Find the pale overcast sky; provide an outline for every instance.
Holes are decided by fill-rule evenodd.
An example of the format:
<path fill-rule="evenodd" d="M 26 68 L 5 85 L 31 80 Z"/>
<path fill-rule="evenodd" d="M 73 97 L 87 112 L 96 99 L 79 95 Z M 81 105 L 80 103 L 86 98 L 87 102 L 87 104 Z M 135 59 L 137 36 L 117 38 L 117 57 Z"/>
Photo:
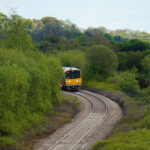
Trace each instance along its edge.
<path fill-rule="evenodd" d="M 25 18 L 35 18 L 40 19 L 45 16 L 50 16 L 65 20 L 65 19 L 69 19 L 79 27 L 82 28 L 103 26 L 109 29 L 126 29 L 124 28 L 130 29 L 150 32 L 150 0 L 0 0 L 0 11 L 8 15 L 9 13 L 10 8 L 17 8 L 17 13 Z"/>

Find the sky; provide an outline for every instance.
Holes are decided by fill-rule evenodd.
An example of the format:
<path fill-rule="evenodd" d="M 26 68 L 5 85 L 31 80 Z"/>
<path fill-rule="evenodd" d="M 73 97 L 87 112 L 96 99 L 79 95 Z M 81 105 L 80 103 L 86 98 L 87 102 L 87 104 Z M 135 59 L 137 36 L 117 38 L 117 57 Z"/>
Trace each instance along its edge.
<path fill-rule="evenodd" d="M 32 18 L 41 19 L 42 17 L 49 16 L 55 17 L 58 19 L 62 19 L 64 20 L 69 19 L 79 27 L 81 28 L 96 27 L 104 26 L 108 29 L 116 30 L 117 29 L 127 29 L 145 31 L 150 33 L 150 0 L 0 0 L 0 12 L 2 12 L 8 16 L 11 8 L 16 9 L 17 13 L 23 17 L 25 18 L 29 18 L 34 19 Z"/>

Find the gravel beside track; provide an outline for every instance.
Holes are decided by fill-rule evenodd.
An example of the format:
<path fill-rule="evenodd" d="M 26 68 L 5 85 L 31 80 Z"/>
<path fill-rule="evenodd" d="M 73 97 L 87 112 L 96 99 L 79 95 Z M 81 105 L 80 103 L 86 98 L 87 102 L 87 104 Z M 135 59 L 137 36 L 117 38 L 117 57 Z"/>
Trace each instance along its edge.
<path fill-rule="evenodd" d="M 103 96 L 95 93 L 83 90 L 79 91 L 81 92 L 68 93 L 68 92 L 65 93 L 77 96 L 81 102 L 80 110 L 81 110 L 79 114 L 74 118 L 72 122 L 62 127 L 49 137 L 45 139 L 38 141 L 34 148 L 34 150 L 86 150 L 91 147 L 92 144 L 96 141 L 100 139 L 105 139 L 110 133 L 116 123 L 121 119 L 122 115 L 122 111 L 118 105 L 118 104 Z"/>

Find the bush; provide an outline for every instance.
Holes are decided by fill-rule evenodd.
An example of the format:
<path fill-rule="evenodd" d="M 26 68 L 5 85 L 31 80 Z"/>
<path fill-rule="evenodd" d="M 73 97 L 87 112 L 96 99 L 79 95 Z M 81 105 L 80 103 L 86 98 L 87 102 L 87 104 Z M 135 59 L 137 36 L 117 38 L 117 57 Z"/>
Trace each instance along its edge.
<path fill-rule="evenodd" d="M 129 93 L 133 93 L 137 92 L 139 88 L 138 83 L 138 81 L 134 78 L 136 78 L 136 74 L 129 71 L 124 72 L 120 73 L 119 77 L 118 75 L 117 86 L 123 91 Z"/>
<path fill-rule="evenodd" d="M 121 133 L 117 135 L 113 136 L 109 139 L 105 141 L 99 141 L 95 144 L 93 146 L 91 149 L 92 150 L 116 150 L 114 149 L 119 150 L 144 150 L 149 149 L 150 140 L 149 142 L 150 131 L 146 129 L 137 129 L 139 130 L 134 130 L 128 133 Z"/>

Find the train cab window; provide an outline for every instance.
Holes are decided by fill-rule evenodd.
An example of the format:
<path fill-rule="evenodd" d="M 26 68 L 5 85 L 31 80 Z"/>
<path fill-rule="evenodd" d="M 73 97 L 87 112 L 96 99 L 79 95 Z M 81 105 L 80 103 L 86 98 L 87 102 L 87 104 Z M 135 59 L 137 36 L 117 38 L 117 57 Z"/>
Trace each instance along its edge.
<path fill-rule="evenodd" d="M 66 77 L 67 79 L 71 79 L 80 78 L 80 71 L 74 70 L 76 71 L 67 71 L 66 73 Z"/>
<path fill-rule="evenodd" d="M 71 71 L 67 71 L 66 74 L 66 78 L 69 79 L 70 79 L 71 75 Z"/>
<path fill-rule="evenodd" d="M 80 71 L 73 71 L 72 76 L 72 78 L 80 78 Z"/>

